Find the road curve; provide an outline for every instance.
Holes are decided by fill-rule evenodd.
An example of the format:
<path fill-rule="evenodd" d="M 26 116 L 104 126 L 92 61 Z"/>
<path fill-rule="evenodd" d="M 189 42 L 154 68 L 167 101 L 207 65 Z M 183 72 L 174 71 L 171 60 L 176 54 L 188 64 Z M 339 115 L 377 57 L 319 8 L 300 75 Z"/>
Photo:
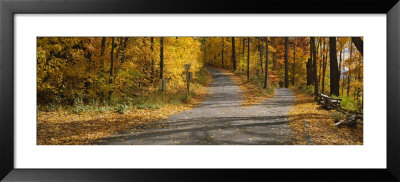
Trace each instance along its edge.
<path fill-rule="evenodd" d="M 244 107 L 240 105 L 242 91 L 225 73 L 213 68 L 206 68 L 213 78 L 209 86 L 209 92 L 205 100 L 194 108 L 171 116 L 165 119 L 144 125 L 140 131 L 120 133 L 105 139 L 101 142 L 95 144 L 126 145 L 169 145 L 173 144 L 178 145 L 279 145 L 290 144 L 292 133 L 287 119 L 289 111 L 295 101 L 295 97 L 289 89 L 281 88 L 276 89 L 274 96 L 256 105 Z"/>

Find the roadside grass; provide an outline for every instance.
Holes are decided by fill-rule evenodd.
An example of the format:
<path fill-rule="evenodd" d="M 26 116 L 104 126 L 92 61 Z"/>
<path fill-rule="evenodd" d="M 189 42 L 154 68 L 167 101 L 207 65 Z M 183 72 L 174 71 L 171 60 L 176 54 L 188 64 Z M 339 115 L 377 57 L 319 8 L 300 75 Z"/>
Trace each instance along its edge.
<path fill-rule="evenodd" d="M 102 105 L 95 103 L 89 104 L 85 104 L 78 98 L 72 106 L 64 106 L 51 103 L 45 106 L 38 106 L 37 119 L 37 145 L 68 145 L 89 144 L 92 142 L 119 132 L 125 131 L 129 129 L 135 131 L 137 127 L 146 123 L 163 119 L 169 116 L 192 108 L 197 104 L 204 99 L 208 91 L 206 86 L 211 81 L 211 77 L 204 69 L 197 79 L 191 85 L 191 92 L 189 93 L 183 88 L 172 91 L 147 93 L 146 92 L 134 99 L 121 101 L 116 101 L 115 104 L 106 104 Z"/>
<path fill-rule="evenodd" d="M 271 98 L 274 94 L 276 89 L 272 86 L 270 86 L 266 89 L 263 88 L 264 84 L 264 80 L 262 76 L 252 75 L 249 82 L 247 79 L 246 74 L 237 72 L 235 73 L 229 71 L 225 69 L 217 68 L 221 71 L 222 71 L 229 76 L 232 81 L 236 83 L 240 87 L 243 92 L 242 99 L 245 101 L 241 103 L 244 106 L 248 106 L 255 105 L 266 99 Z"/>
<path fill-rule="evenodd" d="M 346 96 L 338 96 L 332 95 L 333 98 L 338 98 L 342 99 L 340 106 L 344 109 L 349 111 L 353 111 L 362 112 L 362 104 L 357 100 L 352 97 Z M 314 93 L 314 86 L 312 85 L 307 85 L 309 86 L 296 87 L 298 88 L 293 88 L 294 91 L 301 94 L 309 95 L 313 95 Z M 324 94 L 330 95 L 328 94 L 326 90 Z"/>

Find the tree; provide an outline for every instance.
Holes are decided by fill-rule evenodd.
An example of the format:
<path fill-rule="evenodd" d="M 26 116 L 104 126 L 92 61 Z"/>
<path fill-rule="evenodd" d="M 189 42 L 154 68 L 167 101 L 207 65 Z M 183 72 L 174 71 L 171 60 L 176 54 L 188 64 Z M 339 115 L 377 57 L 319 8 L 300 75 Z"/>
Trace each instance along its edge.
<path fill-rule="evenodd" d="M 112 76 L 113 78 L 114 62 L 114 48 L 115 46 L 114 37 L 112 37 L 111 53 L 110 57 L 111 61 L 109 75 L 110 76 L 109 80 L 109 84 L 112 85 L 112 80 L 113 82 Z M 112 88 L 109 92 L 109 101 L 111 100 L 113 93 Z"/>
<path fill-rule="evenodd" d="M 347 84 L 347 89 L 346 96 L 348 97 L 350 96 L 351 80 L 350 69 L 350 65 L 348 68 Z M 353 51 L 353 47 L 351 43 L 350 44 L 350 51 L 349 49 L 350 54 L 349 58 L 350 60 L 354 57 L 352 55 Z"/>
<path fill-rule="evenodd" d="M 162 36 L 160 39 L 160 79 L 163 79 L 164 65 L 164 39 Z"/>
<path fill-rule="evenodd" d="M 242 48 L 242 54 L 244 58 L 245 50 L 245 38 L 243 38 L 242 41 L 243 47 L 242 45 L 243 50 Z"/>
<path fill-rule="evenodd" d="M 322 81 L 321 88 L 322 86 L 321 92 L 324 93 L 325 91 L 325 77 L 327 62 L 327 50 L 326 50 L 327 48 L 325 40 L 325 38 L 323 38 L 323 46 L 324 44 L 323 49 L 324 47 L 323 54 L 323 60 Z"/>
<path fill-rule="evenodd" d="M 363 54 L 363 39 L 362 41 L 361 37 L 351 37 L 352 41 L 357 49 L 361 54 L 362 56 Z"/>
<path fill-rule="evenodd" d="M 154 74 L 155 70 L 154 66 L 155 62 L 153 54 L 154 54 L 154 37 L 152 37 L 150 38 L 151 44 L 151 54 L 152 52 L 151 61 L 151 80 L 154 81 Z"/>
<path fill-rule="evenodd" d="M 339 53 L 339 66 L 338 70 L 339 80 L 338 79 L 339 83 L 339 88 L 340 86 L 340 81 L 342 74 L 342 70 L 341 72 L 342 66 L 342 61 L 343 63 L 342 56 L 342 50 L 340 50 Z M 343 84 L 342 86 L 342 96 L 343 94 Z M 340 88 L 339 89 L 340 91 Z"/>
<path fill-rule="evenodd" d="M 85 104 L 94 103 L 103 103 L 108 100 L 109 96 L 123 102 L 127 99 L 135 99 L 143 93 L 152 92 L 157 93 L 158 87 L 156 80 L 168 78 L 170 91 L 177 92 L 187 85 L 182 74 L 184 70 L 184 64 L 192 64 L 191 71 L 194 77 L 205 75 L 200 70 L 205 66 L 221 67 L 221 55 L 223 54 L 224 62 L 223 66 L 247 77 L 247 81 L 260 85 L 266 89 L 279 85 L 283 87 L 291 84 L 302 87 L 306 84 L 313 87 L 319 86 L 314 91 L 325 93 L 332 86 L 331 81 L 338 81 L 341 96 L 346 96 L 346 86 L 350 97 L 355 101 L 357 106 L 362 103 L 363 89 L 363 64 L 361 52 L 357 50 L 355 41 L 350 37 L 336 38 L 336 54 L 331 53 L 329 48 L 333 41 L 325 37 L 285 37 L 254 38 L 250 37 L 232 37 L 226 38 L 214 37 L 153 37 L 40 37 L 37 40 L 37 95 L 39 104 L 46 104 L 59 100 L 64 104 L 73 105 L 76 101 L 81 101 Z M 335 64 L 330 62 L 335 58 L 329 55 L 336 55 L 337 67 L 337 76 L 332 76 Z M 251 71 L 258 71 L 254 78 L 263 78 L 251 80 Z M 239 51 L 242 56 L 238 58 Z M 318 77 L 313 77 L 316 72 Z M 250 59 L 255 59 L 251 63 Z"/>
<path fill-rule="evenodd" d="M 99 56 L 101 61 L 100 66 L 102 67 L 99 72 L 99 74 L 104 71 L 103 69 L 105 64 L 105 60 L 104 56 L 106 43 L 106 37 L 102 37 L 102 41 L 100 42 L 102 42 L 101 47 L 100 56 Z M 104 103 L 104 92 L 102 89 L 100 92 L 100 102 L 103 103 Z"/>
<path fill-rule="evenodd" d="M 313 74 L 312 76 L 313 71 L 312 70 L 312 58 L 310 58 L 312 57 L 308 58 L 308 60 L 306 64 L 306 66 L 307 80 L 306 85 L 312 85 L 313 83 L 312 78 Z"/>
<path fill-rule="evenodd" d="M 293 41 L 294 52 L 293 53 L 293 66 L 292 70 L 293 68 L 292 75 L 292 84 L 294 87 L 295 83 L 295 72 L 296 58 L 296 47 L 295 38 Z"/>
<path fill-rule="evenodd" d="M 310 37 L 310 47 L 312 51 L 311 50 L 312 54 L 312 62 L 313 66 L 312 71 L 313 69 L 313 74 L 312 78 L 313 76 L 314 88 L 314 95 L 317 96 L 318 94 L 318 84 L 319 86 L 317 75 L 317 60 L 315 44 L 315 37 Z"/>
<path fill-rule="evenodd" d="M 273 51 L 272 53 L 272 70 L 275 71 L 276 67 L 275 53 Z"/>
<path fill-rule="evenodd" d="M 262 88 L 267 89 L 268 87 L 268 57 L 269 53 L 268 42 L 268 37 L 265 38 L 266 46 L 266 51 L 265 66 L 265 72 L 264 87 Z"/>
<path fill-rule="evenodd" d="M 248 44 L 248 49 L 247 53 L 248 51 L 247 58 L 247 81 L 251 80 L 250 79 L 250 71 L 249 73 L 250 69 L 250 37 L 248 37 L 248 42 L 247 40 Z"/>
<path fill-rule="evenodd" d="M 329 51 L 330 53 L 330 94 L 333 95 L 339 96 L 339 81 L 338 64 L 337 60 L 336 43 L 336 37 L 329 37 L 329 41 L 330 47 Z"/>
<path fill-rule="evenodd" d="M 222 59 L 222 67 L 224 67 L 225 66 L 224 61 L 224 37 L 221 37 L 222 45 L 221 49 Z"/>
<path fill-rule="evenodd" d="M 314 83 L 314 71 L 313 67 L 314 69 L 313 58 L 313 53 L 314 49 L 312 45 L 313 45 L 312 42 L 313 38 L 310 37 L 309 46 L 309 58 L 306 66 L 307 70 L 307 85 L 313 85 Z"/>
<path fill-rule="evenodd" d="M 233 71 L 236 71 L 236 63 L 235 48 L 235 37 L 232 37 L 232 57 Z"/>
<path fill-rule="evenodd" d="M 323 83 L 322 77 L 323 69 L 324 53 L 324 46 L 325 38 L 321 37 L 317 39 L 318 41 L 318 50 L 319 54 L 317 54 L 318 59 L 320 57 L 323 59 L 320 59 L 319 66 L 319 71 L 320 69 L 318 79 L 321 83 L 321 88 L 322 86 L 321 93 L 324 93 L 323 88 L 322 81 Z"/>
<path fill-rule="evenodd" d="M 102 41 L 101 48 L 100 57 L 102 57 L 101 61 L 101 65 L 104 66 L 104 61 L 105 63 L 103 56 L 104 56 L 106 41 L 106 37 L 102 37 Z"/>
<path fill-rule="evenodd" d="M 289 83 L 288 82 L 288 37 L 286 37 L 284 38 L 285 42 L 285 88 L 288 88 Z"/>
<path fill-rule="evenodd" d="M 262 40 L 260 39 L 263 39 L 259 37 L 258 40 L 258 46 L 260 61 L 260 65 L 261 73 L 264 74 L 263 65 L 263 59 L 262 61 L 263 55 L 263 49 Z"/>

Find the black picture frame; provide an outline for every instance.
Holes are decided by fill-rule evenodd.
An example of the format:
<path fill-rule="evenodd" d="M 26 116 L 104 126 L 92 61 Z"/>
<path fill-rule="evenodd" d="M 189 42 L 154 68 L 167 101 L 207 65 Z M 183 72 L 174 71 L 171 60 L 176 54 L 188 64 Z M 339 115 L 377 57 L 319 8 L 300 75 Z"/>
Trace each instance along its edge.
<path fill-rule="evenodd" d="M 299 1 L 287 0 L 264 1 L 258 0 L 222 0 L 218 1 L 206 0 L 194 1 L 172 0 L 166 1 L 156 0 L 33 0 L 0 0 L 0 127 L 0 179 L 7 181 L 216 181 L 233 179 L 248 181 L 252 180 L 285 181 L 400 181 L 400 152 L 399 147 L 400 139 L 399 108 L 400 100 L 398 96 L 400 84 L 399 80 L 400 76 L 399 68 L 400 42 L 399 30 L 400 4 L 398 0 L 378 1 L 344 0 L 330 0 L 326 1 L 312 0 Z M 381 169 L 100 169 L 14 169 L 14 51 L 14 15 L 39 13 L 45 14 L 50 13 L 82 14 L 93 13 L 222 13 L 316 13 L 316 17 L 320 13 L 379 13 L 387 15 L 387 160 L 387 169 Z"/>

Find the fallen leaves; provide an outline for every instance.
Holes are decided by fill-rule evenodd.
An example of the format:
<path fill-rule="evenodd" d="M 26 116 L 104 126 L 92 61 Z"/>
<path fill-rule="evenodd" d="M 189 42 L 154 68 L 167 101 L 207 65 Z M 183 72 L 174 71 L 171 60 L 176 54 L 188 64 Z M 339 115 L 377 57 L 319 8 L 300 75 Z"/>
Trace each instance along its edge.
<path fill-rule="evenodd" d="M 207 93 L 207 87 L 203 87 L 197 90 L 197 96 L 190 99 L 187 103 L 179 105 L 168 104 L 157 109 L 133 109 L 127 110 L 123 115 L 112 111 L 108 111 L 103 113 L 95 112 L 87 112 L 80 114 L 76 114 L 68 111 L 46 112 L 38 112 L 37 117 L 37 145 L 75 145 L 90 144 L 93 142 L 123 131 L 129 131 L 133 132 L 139 130 L 140 126 L 153 121 L 157 121 L 166 118 L 171 115 L 193 108 L 197 104 L 204 98 Z M 207 83 L 212 79 L 209 75 Z"/>
<path fill-rule="evenodd" d="M 334 122 L 330 112 L 332 112 L 320 109 L 318 104 L 314 102 L 314 98 L 310 96 L 301 94 L 296 94 L 296 101 L 293 107 L 289 113 L 289 118 L 291 129 L 297 134 L 293 136 L 294 144 L 306 144 L 305 134 L 311 138 L 311 144 L 320 145 L 363 145 L 363 126 L 359 124 L 357 128 L 338 128 L 333 126 Z M 306 122 L 307 128 L 305 128 L 304 120 Z"/>

